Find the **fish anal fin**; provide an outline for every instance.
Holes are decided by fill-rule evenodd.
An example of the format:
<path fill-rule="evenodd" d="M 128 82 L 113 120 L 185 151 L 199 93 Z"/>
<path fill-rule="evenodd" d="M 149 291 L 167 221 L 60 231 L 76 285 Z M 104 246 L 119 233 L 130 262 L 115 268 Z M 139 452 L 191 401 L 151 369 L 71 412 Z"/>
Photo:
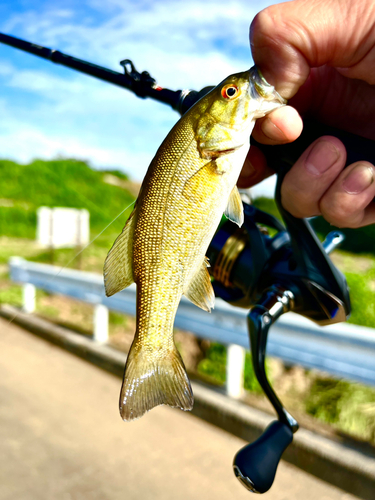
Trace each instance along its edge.
<path fill-rule="evenodd" d="M 134 208 L 121 233 L 117 238 L 114 243 L 106 258 L 104 266 L 104 278 L 106 295 L 111 296 L 129 286 L 134 281 L 133 272 L 133 266 L 132 262 L 133 256 L 133 236 L 137 218 L 136 213 L 136 208 Z"/>
<path fill-rule="evenodd" d="M 185 296 L 193 303 L 199 307 L 209 312 L 214 306 L 215 297 L 209 273 L 207 267 L 209 266 L 207 257 L 205 258 L 201 266 L 196 274 L 190 282 L 188 286 L 184 291 Z"/>
<path fill-rule="evenodd" d="M 227 218 L 241 227 L 244 221 L 243 205 L 237 186 L 234 186 L 229 197 L 228 203 L 226 209 L 224 213 Z"/>
<path fill-rule="evenodd" d="M 157 352 L 139 344 L 135 340 L 128 355 L 120 397 L 120 413 L 123 420 L 128 421 L 137 419 L 153 408 L 160 405 L 166 405 L 179 408 L 185 411 L 193 409 L 193 395 L 189 380 L 181 357 L 175 346 L 170 350 L 163 352 Z"/>

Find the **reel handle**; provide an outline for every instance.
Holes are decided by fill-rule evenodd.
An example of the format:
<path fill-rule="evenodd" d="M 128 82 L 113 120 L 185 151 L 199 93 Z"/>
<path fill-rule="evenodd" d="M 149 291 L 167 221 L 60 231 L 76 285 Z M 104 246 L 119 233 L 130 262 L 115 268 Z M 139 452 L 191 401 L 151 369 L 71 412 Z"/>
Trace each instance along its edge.
<path fill-rule="evenodd" d="M 269 490 L 273 483 L 278 465 L 282 455 L 286 448 L 293 441 L 293 433 L 290 427 L 284 423 L 279 421 L 274 421 L 269 425 L 261 436 L 254 442 L 245 446 L 236 454 L 233 464 L 234 473 L 244 487 L 250 491 L 256 493 L 264 493 Z"/>

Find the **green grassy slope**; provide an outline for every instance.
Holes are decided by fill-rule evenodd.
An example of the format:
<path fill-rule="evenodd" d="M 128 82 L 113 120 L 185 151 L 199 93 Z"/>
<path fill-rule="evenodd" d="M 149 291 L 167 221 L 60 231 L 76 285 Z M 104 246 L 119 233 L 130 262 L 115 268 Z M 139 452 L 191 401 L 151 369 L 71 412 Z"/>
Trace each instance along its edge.
<path fill-rule="evenodd" d="M 39 206 L 84 208 L 90 211 L 90 225 L 92 234 L 97 234 L 134 200 L 133 196 L 121 187 L 107 184 L 103 180 L 105 172 L 93 170 L 85 162 L 72 159 L 58 159 L 49 161 L 36 160 L 26 165 L 21 165 L 8 160 L 0 160 L 0 235 L 5 235 L 11 237 L 34 238 L 36 227 L 36 211 Z M 114 225 L 110 232 L 118 234 L 123 226 L 125 218 L 130 214 L 126 212 Z M 112 170 L 111 174 L 123 180 L 125 175 Z"/>

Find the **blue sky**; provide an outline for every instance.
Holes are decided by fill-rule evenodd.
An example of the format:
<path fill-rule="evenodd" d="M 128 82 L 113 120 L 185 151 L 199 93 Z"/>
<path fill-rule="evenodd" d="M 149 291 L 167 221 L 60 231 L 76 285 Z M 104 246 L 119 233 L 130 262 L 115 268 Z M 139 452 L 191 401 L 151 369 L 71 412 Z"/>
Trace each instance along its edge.
<path fill-rule="evenodd" d="M 0 32 L 12 35 L 120 71 L 119 61 L 130 57 L 139 71 L 148 70 L 161 85 L 173 89 L 190 88 L 199 89 L 207 85 L 217 84 L 230 73 L 245 70 L 252 64 L 248 39 L 249 24 L 257 12 L 273 2 L 269 1 L 233 0 L 221 1 L 137 0 L 73 0 L 3 0 L 0 4 Z M 58 156 L 83 158 L 96 168 L 118 168 L 125 171 L 135 180 L 142 179 L 152 158 L 165 136 L 178 118 L 177 113 L 167 106 L 150 100 L 140 100 L 127 91 L 6 46 L 0 44 L 0 157 L 25 162 L 37 157 L 49 159 Z M 263 188 L 269 193 L 270 182 Z"/>

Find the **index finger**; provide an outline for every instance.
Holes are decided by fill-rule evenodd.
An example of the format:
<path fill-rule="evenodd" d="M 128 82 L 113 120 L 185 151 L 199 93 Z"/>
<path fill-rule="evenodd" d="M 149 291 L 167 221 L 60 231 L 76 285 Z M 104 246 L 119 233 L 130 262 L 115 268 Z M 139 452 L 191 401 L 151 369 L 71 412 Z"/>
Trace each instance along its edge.
<path fill-rule="evenodd" d="M 271 144 L 269 145 L 282 144 L 292 142 L 298 138 L 302 131 L 303 125 L 302 119 L 296 109 L 290 106 L 286 106 L 284 107 L 278 108 L 264 117 L 256 121 L 252 134 L 257 141 L 264 144 Z"/>

